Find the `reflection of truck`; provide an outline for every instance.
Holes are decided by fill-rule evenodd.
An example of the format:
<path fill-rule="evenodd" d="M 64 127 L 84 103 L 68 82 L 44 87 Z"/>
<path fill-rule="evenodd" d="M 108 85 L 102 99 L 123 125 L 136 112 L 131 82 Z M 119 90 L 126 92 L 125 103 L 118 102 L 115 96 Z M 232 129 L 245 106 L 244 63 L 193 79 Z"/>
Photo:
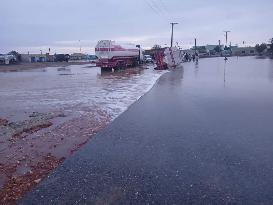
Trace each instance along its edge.
<path fill-rule="evenodd" d="M 136 66 L 138 63 L 139 57 L 140 57 L 142 61 L 142 52 L 140 52 L 140 49 L 133 44 L 117 44 L 116 42 L 109 40 L 100 40 L 96 46 L 95 51 L 96 56 L 99 58 L 98 61 L 97 66 L 103 68 L 110 69 L 114 68 L 115 69 L 120 69 L 125 68 L 131 66 Z"/>

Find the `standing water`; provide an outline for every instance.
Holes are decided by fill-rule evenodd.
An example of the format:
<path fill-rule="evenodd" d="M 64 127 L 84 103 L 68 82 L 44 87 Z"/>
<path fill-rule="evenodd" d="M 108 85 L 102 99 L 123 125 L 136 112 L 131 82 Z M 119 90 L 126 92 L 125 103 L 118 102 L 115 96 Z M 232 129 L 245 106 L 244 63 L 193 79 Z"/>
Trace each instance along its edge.
<path fill-rule="evenodd" d="M 90 67 L 86 65 L 73 65 L 73 66 L 54 68 L 48 68 L 28 71 L 0 73 L 0 116 L 12 120 L 20 120 L 33 111 L 38 112 L 61 110 L 79 112 L 83 112 L 82 108 L 90 107 L 88 108 L 98 107 L 109 114 L 113 119 L 124 111 L 134 102 L 148 91 L 149 91 L 156 81 L 163 73 L 152 69 L 143 70 L 137 69 L 131 69 L 115 73 L 109 72 L 102 73 L 99 67 Z"/>

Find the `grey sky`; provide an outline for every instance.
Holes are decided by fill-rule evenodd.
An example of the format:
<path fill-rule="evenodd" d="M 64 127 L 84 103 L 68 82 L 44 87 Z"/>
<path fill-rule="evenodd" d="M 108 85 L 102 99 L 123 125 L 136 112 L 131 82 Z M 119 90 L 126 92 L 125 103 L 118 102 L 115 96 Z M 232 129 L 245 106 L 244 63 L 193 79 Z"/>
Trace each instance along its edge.
<path fill-rule="evenodd" d="M 79 46 L 81 45 L 84 52 L 89 53 L 93 53 L 93 48 L 98 40 L 107 39 L 137 43 L 145 47 L 149 47 L 157 43 L 162 45 L 170 43 L 170 21 L 180 22 L 175 28 L 175 42 L 178 42 L 184 48 L 192 45 L 195 36 L 198 40 L 198 44 L 216 44 L 219 39 L 224 41 L 224 35 L 223 30 L 231 30 L 230 37 L 231 44 L 240 44 L 244 41 L 249 44 L 265 42 L 271 37 L 273 37 L 273 28 L 272 24 L 273 14 L 273 0 L 267 0 L 254 1 L 250 0 L 175 0 L 62 0 L 54 0 L 50 1 L 42 0 L 0 0 L 1 4 L 1 8 L 0 17 L 1 21 L 0 34 L 0 53 L 4 53 L 12 50 L 17 50 L 21 52 L 38 52 L 42 49 L 45 53 L 50 47 L 52 52 L 79 52 Z"/>

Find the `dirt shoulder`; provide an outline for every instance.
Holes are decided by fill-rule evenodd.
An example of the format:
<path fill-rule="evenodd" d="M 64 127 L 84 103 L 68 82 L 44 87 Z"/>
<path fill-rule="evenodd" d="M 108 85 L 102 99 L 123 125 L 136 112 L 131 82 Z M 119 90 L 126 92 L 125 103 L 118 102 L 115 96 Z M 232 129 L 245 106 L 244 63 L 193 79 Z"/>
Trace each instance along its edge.
<path fill-rule="evenodd" d="M 36 185 L 54 169 L 68 157 L 76 151 L 83 145 L 89 141 L 91 137 L 106 126 L 112 120 L 107 114 L 99 109 L 94 108 L 89 110 L 80 116 L 71 119 L 61 120 L 65 122 L 58 124 L 58 119 L 68 117 L 62 112 L 39 113 L 33 112 L 28 118 L 23 121 L 17 122 L 10 122 L 6 119 L 0 118 L 0 204 L 13 204 Z"/>
<path fill-rule="evenodd" d="M 0 72 L 12 72 L 26 70 L 36 69 L 48 67 L 57 67 L 62 66 L 79 65 L 90 64 L 90 62 L 45 62 L 43 63 L 24 63 L 14 64 L 4 65 L 0 65 Z"/>

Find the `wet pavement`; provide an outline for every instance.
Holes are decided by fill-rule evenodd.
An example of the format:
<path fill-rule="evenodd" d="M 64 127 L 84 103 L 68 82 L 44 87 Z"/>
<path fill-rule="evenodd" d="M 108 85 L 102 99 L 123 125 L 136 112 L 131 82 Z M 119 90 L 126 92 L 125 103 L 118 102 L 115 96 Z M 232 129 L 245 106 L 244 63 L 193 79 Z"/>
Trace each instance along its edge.
<path fill-rule="evenodd" d="M 243 58 L 231 58 L 225 63 L 222 58 L 206 59 L 201 59 L 198 65 L 193 63 L 185 63 L 182 68 L 177 69 L 163 75 L 150 92 L 139 100 L 125 112 L 118 117 L 106 128 L 60 166 L 23 199 L 17 204 L 273 204 L 273 198 L 273 94 L 273 64 L 272 60 L 245 57 Z"/>

